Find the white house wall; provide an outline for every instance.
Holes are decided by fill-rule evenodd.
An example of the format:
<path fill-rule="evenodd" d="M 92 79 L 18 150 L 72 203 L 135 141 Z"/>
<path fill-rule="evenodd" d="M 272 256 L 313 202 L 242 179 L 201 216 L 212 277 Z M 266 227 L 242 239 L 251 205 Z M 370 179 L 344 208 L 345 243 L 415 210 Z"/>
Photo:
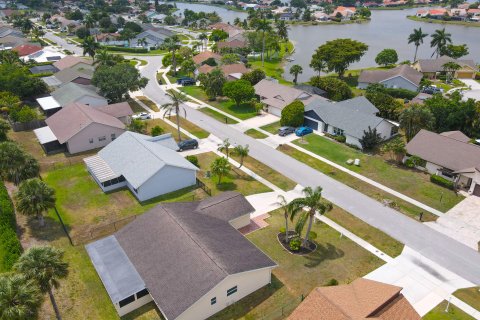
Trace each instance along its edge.
<path fill-rule="evenodd" d="M 154 301 L 153 300 L 150 294 L 147 294 L 147 295 L 135 300 L 135 301 L 126 305 L 121 308 L 120 307 L 118 303 L 115 303 L 114 306 L 116 310 L 120 317 L 121 317 L 139 308 L 152 301 Z"/>
<path fill-rule="evenodd" d="M 418 86 L 409 81 L 402 77 L 398 76 L 387 80 L 383 82 L 381 82 L 385 87 L 390 88 L 398 88 L 405 89 L 413 91 L 417 91 L 418 90 Z"/>
<path fill-rule="evenodd" d="M 346 139 L 345 143 L 347 144 L 354 145 L 360 148 L 362 148 L 362 146 L 358 138 L 356 138 L 352 136 L 345 134 Z"/>
<path fill-rule="evenodd" d="M 78 153 L 94 149 L 101 148 L 107 145 L 112 141 L 111 136 L 113 133 L 117 139 L 126 130 L 118 128 L 105 125 L 97 123 L 92 123 L 79 132 L 74 136 L 67 141 L 67 145 L 68 151 L 72 154 Z M 99 140 L 100 137 L 105 137 L 106 139 L 102 141 Z M 90 143 L 90 139 L 94 139 L 92 143 Z"/>
<path fill-rule="evenodd" d="M 376 130 L 377 128 L 377 133 L 379 133 L 383 139 L 389 139 L 391 136 L 391 131 L 394 126 L 394 125 L 389 122 L 385 120 L 382 120 L 378 126 L 377 124 Z M 368 130 L 368 128 L 365 129 Z"/>
<path fill-rule="evenodd" d="M 167 319 L 170 320 L 201 320 L 205 319 L 231 305 L 246 296 L 263 287 L 271 282 L 271 275 L 272 267 L 263 269 L 231 275 L 226 278 L 215 287 L 211 291 L 201 298 L 188 309 L 175 319 Z M 227 297 L 227 290 L 235 286 L 237 286 L 237 292 Z M 211 306 L 211 299 L 216 297 L 216 303 Z"/>

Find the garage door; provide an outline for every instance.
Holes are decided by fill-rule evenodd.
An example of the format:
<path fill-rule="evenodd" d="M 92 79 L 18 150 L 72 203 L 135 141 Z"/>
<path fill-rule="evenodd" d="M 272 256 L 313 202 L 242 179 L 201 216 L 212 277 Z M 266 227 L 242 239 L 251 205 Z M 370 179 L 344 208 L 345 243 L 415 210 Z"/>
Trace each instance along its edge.
<path fill-rule="evenodd" d="M 480 198 L 480 185 L 478 184 L 476 184 L 473 191 L 473 195 L 479 196 Z"/>
<path fill-rule="evenodd" d="M 473 73 L 471 72 L 457 72 L 457 78 L 464 79 L 472 79 L 473 77 Z"/>
<path fill-rule="evenodd" d="M 312 128 L 312 129 L 317 131 L 318 129 L 318 122 L 313 120 L 307 119 L 305 117 L 304 121 L 304 125 L 308 127 Z"/>

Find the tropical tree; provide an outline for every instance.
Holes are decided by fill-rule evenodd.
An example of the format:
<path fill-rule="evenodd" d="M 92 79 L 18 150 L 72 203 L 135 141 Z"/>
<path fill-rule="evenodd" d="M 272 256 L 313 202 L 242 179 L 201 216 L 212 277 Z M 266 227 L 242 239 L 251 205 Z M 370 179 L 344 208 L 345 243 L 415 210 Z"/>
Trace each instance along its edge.
<path fill-rule="evenodd" d="M 90 29 L 94 28 L 96 23 L 95 20 L 91 14 L 89 14 L 84 17 L 84 21 L 83 22 L 85 27 L 88 31 L 88 34 L 90 34 Z"/>
<path fill-rule="evenodd" d="M 224 176 L 228 174 L 231 168 L 230 164 L 227 158 L 223 157 L 218 157 L 212 162 L 211 167 L 211 172 L 218 177 L 218 184 L 220 184 L 223 177 Z"/>
<path fill-rule="evenodd" d="M 275 26 L 277 30 L 277 33 L 283 41 L 287 42 L 289 38 L 288 37 L 288 32 L 289 28 L 287 24 L 284 20 L 280 20 L 276 22 Z"/>
<path fill-rule="evenodd" d="M 372 128 L 368 125 L 368 130 L 364 130 L 362 138 L 359 141 L 361 145 L 363 150 L 368 151 L 375 149 L 383 140 L 383 139 L 380 133 L 378 133 L 376 128 Z"/>
<path fill-rule="evenodd" d="M 134 37 L 135 39 L 135 33 L 132 29 L 128 28 L 125 28 L 121 33 L 121 39 L 123 40 L 127 40 L 129 48 L 131 45 L 131 41 Z"/>
<path fill-rule="evenodd" d="M 318 77 L 322 76 L 321 75 L 321 72 L 326 72 L 327 70 L 327 64 L 324 60 L 316 59 L 312 59 L 312 60 L 309 66 L 315 71 L 318 72 Z"/>
<path fill-rule="evenodd" d="M 132 119 L 129 125 L 128 126 L 128 130 L 130 131 L 139 133 L 144 134 L 146 133 L 146 126 L 147 126 L 146 122 L 139 119 Z M 153 132 L 153 127 L 152 130 Z M 152 135 L 153 137 L 153 134 Z"/>
<path fill-rule="evenodd" d="M 36 177 L 39 173 L 39 165 L 35 158 L 25 152 L 14 142 L 5 141 L 0 143 L 0 176 L 4 179 L 12 182 L 17 185 L 24 180 Z"/>
<path fill-rule="evenodd" d="M 165 39 L 165 40 L 162 46 L 166 50 L 171 53 L 173 73 L 175 77 L 177 73 L 176 67 L 177 65 L 176 57 L 176 53 L 180 48 L 180 40 L 177 34 Z"/>
<path fill-rule="evenodd" d="M 404 130 L 407 142 L 411 140 L 421 129 L 432 129 L 435 122 L 434 114 L 427 108 L 418 104 L 413 104 L 408 108 L 402 111 L 399 118 L 400 128 Z"/>
<path fill-rule="evenodd" d="M 205 33 L 201 33 L 198 38 L 201 42 L 202 46 L 202 51 L 204 51 L 204 47 L 206 47 L 206 40 L 208 40 L 208 35 Z"/>
<path fill-rule="evenodd" d="M 143 47 L 147 46 L 148 42 L 147 43 L 146 37 L 141 37 L 143 38 L 139 38 L 137 41 L 137 46 Z"/>
<path fill-rule="evenodd" d="M 279 195 L 277 198 L 277 202 L 276 203 L 282 210 L 284 214 L 285 224 L 285 241 L 287 245 L 289 242 L 289 235 L 288 220 L 291 213 L 289 209 L 289 205 L 286 199 L 283 195 Z"/>
<path fill-rule="evenodd" d="M 421 28 L 417 28 L 419 29 L 414 29 L 412 33 L 410 34 L 408 38 L 408 42 L 409 44 L 412 43 L 415 45 L 415 52 L 413 62 L 417 61 L 416 60 L 418 49 L 421 44 L 423 44 L 423 39 L 428 36 L 428 34 L 423 32 Z"/>
<path fill-rule="evenodd" d="M 163 117 L 167 116 L 170 117 L 173 111 L 176 116 L 176 121 L 178 137 L 178 140 L 181 141 L 180 120 L 180 111 L 183 110 L 185 119 L 187 115 L 186 113 L 186 109 L 180 105 L 184 103 L 189 100 L 182 92 L 178 92 L 171 89 L 166 92 L 166 95 L 170 98 L 171 102 L 169 103 L 163 104 L 160 108 L 164 113 Z"/>
<path fill-rule="evenodd" d="M 10 129 L 10 126 L 6 120 L 0 119 L 0 142 L 6 141 L 8 139 L 7 134 Z"/>
<path fill-rule="evenodd" d="M 183 72 L 189 75 L 193 73 L 195 71 L 196 67 L 196 66 L 193 60 L 191 59 L 186 59 L 188 60 L 184 60 L 181 64 L 181 68 L 182 72 Z"/>
<path fill-rule="evenodd" d="M 85 38 L 81 46 L 83 49 L 83 56 L 87 55 L 87 54 L 94 59 L 95 59 L 95 56 L 96 52 L 100 47 L 99 43 L 95 41 L 95 39 L 91 36 L 89 36 Z"/>
<path fill-rule="evenodd" d="M 0 319 L 17 320 L 36 319 L 38 315 L 38 311 L 42 303 L 42 296 L 36 283 L 32 280 L 28 280 L 21 274 L 8 274 L 6 273 L 0 276 Z"/>
<path fill-rule="evenodd" d="M 231 144 L 228 138 L 224 140 L 223 139 L 222 145 L 221 143 L 218 147 L 218 151 L 223 152 L 224 150 L 227 158 L 227 159 L 229 158 L 230 148 Z"/>
<path fill-rule="evenodd" d="M 446 63 L 441 66 L 446 74 L 446 79 L 448 83 L 454 76 L 456 71 L 460 69 L 461 67 L 459 64 L 453 61 L 450 61 Z"/>
<path fill-rule="evenodd" d="M 99 66 L 97 67 L 104 66 L 112 66 L 120 62 L 124 61 L 124 60 L 123 56 L 114 54 L 110 54 L 106 49 L 104 49 L 99 51 L 95 54 L 96 59 L 93 63 L 93 64 Z"/>
<path fill-rule="evenodd" d="M 29 249 L 22 255 L 14 266 L 15 270 L 22 273 L 28 279 L 34 280 L 39 286 L 41 292 L 48 293 L 57 318 L 60 320 L 61 316 L 51 288 L 58 288 L 60 284 L 59 280 L 67 277 L 68 273 L 68 264 L 63 261 L 63 251 L 49 246 L 45 246 L 43 247 L 32 247 Z"/>
<path fill-rule="evenodd" d="M 292 65 L 289 71 L 291 75 L 295 76 L 293 81 L 296 86 L 297 82 L 298 74 L 299 74 L 303 73 L 303 69 L 300 65 L 297 64 L 293 65 Z"/>
<path fill-rule="evenodd" d="M 258 21 L 256 28 L 256 31 L 261 31 L 262 33 L 262 50 L 261 54 L 262 62 L 262 68 L 264 65 L 264 61 L 265 45 L 265 41 L 266 37 L 265 34 L 271 30 L 271 26 L 270 21 L 265 18 L 262 18 L 264 19 Z"/>
<path fill-rule="evenodd" d="M 234 149 L 235 154 L 238 156 L 239 156 L 240 160 L 239 163 L 240 163 L 239 167 L 240 169 L 243 165 L 243 164 L 245 157 L 247 157 L 249 153 L 249 146 L 248 144 L 244 146 L 240 145 L 237 145 Z"/>
<path fill-rule="evenodd" d="M 55 207 L 56 198 L 54 189 L 50 188 L 45 182 L 37 178 L 33 178 L 23 181 L 20 185 L 18 190 L 15 195 L 16 205 L 18 211 L 22 214 L 29 216 L 35 216 L 39 221 L 40 227 L 45 225 L 43 214 L 50 209 Z"/>
<path fill-rule="evenodd" d="M 314 190 L 312 187 L 305 187 L 302 192 L 305 196 L 301 198 L 297 198 L 291 201 L 288 206 L 288 210 L 290 211 L 290 218 L 292 222 L 298 214 L 299 218 L 296 224 L 296 232 L 300 235 L 308 219 L 308 225 L 305 237 L 301 246 L 307 247 L 309 238 L 314 218 L 316 214 L 322 215 L 332 209 L 332 205 L 322 200 L 322 188 L 317 186 Z"/>
<path fill-rule="evenodd" d="M 203 89 L 210 100 L 216 100 L 217 96 L 222 95 L 223 91 L 223 87 L 226 81 L 225 76 L 223 72 L 220 68 L 216 68 L 209 73 L 205 74 L 200 74 L 197 79 L 200 81 L 202 89 Z"/>
<path fill-rule="evenodd" d="M 456 59 L 458 59 L 464 56 L 469 54 L 469 50 L 467 45 L 466 44 L 458 45 L 448 44 L 448 45 L 442 48 L 440 54 L 440 55 L 445 56 L 443 55 Z"/>
<path fill-rule="evenodd" d="M 395 64 L 398 60 L 398 55 L 395 49 L 384 49 L 376 56 L 375 61 L 378 64 L 383 66 L 387 66 Z"/>
<path fill-rule="evenodd" d="M 452 43 L 451 36 L 451 34 L 446 32 L 445 28 L 444 28 L 440 30 L 435 30 L 435 32 L 431 35 L 432 39 L 430 44 L 432 48 L 435 48 L 435 50 L 432 54 L 432 57 L 436 54 L 437 59 L 442 50 L 448 43 Z"/>
<path fill-rule="evenodd" d="M 240 80 L 230 81 L 225 83 L 223 87 L 223 94 L 228 97 L 235 101 L 237 107 L 243 102 L 251 100 L 255 94 L 255 90 L 251 83 L 246 80 Z"/>

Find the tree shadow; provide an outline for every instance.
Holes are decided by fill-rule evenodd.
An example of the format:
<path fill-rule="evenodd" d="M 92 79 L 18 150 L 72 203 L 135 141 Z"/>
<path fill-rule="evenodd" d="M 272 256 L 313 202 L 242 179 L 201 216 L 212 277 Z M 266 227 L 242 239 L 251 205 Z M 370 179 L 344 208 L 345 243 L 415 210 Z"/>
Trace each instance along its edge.
<path fill-rule="evenodd" d="M 304 265 L 305 267 L 312 268 L 316 267 L 324 261 L 327 260 L 335 260 L 344 256 L 344 251 L 335 247 L 335 246 L 330 243 L 326 243 L 326 245 L 321 244 L 317 243 L 317 248 L 315 252 L 303 257 L 308 261 Z"/>
<path fill-rule="evenodd" d="M 217 189 L 220 191 L 232 191 L 237 190 L 237 185 L 233 182 L 223 182 L 219 184 L 216 184 Z"/>
<path fill-rule="evenodd" d="M 39 241 L 47 241 L 49 242 L 57 240 L 66 236 L 65 232 L 62 227 L 60 222 L 48 216 L 44 217 L 45 222 L 45 226 L 40 226 L 39 220 L 34 217 L 28 217 L 26 225 L 30 231 L 30 235 L 34 238 Z M 20 225 L 18 228 L 19 235 L 20 237 L 26 232 L 26 228 Z M 66 226 L 67 231 L 70 233 L 71 231 L 70 227 Z"/>

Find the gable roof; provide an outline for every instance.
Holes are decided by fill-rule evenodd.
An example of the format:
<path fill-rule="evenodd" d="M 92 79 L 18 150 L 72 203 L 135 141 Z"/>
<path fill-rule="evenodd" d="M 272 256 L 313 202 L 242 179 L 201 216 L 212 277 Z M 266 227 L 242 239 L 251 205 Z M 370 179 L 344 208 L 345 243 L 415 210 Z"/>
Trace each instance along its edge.
<path fill-rule="evenodd" d="M 378 319 L 401 320 L 407 319 L 412 320 L 420 319 L 419 315 L 403 296 L 399 293 L 403 288 L 375 281 L 362 278 L 358 278 L 350 284 L 326 287 L 316 287 L 288 318 L 290 320 L 308 320 L 325 319 L 338 320 L 361 319 Z"/>
<path fill-rule="evenodd" d="M 235 64 L 223 65 L 219 67 L 221 69 L 225 76 L 227 76 L 233 74 L 243 74 L 249 72 L 249 71 L 243 63 L 237 63 Z M 197 69 L 199 73 L 209 73 L 218 67 L 211 66 L 204 64 Z"/>
<path fill-rule="evenodd" d="M 418 63 L 421 72 L 439 72 L 443 71 L 443 65 L 448 62 L 454 62 L 458 64 L 463 68 L 468 68 L 476 71 L 477 69 L 475 62 L 472 60 L 463 60 L 450 58 L 450 57 L 443 56 L 436 59 L 419 59 L 417 63 Z"/>
<path fill-rule="evenodd" d="M 78 78 L 84 78 L 90 80 L 93 78 L 93 74 L 94 72 L 93 67 L 90 69 L 84 68 L 82 69 L 68 68 L 61 70 L 54 75 L 57 79 L 63 83 L 73 82 L 72 81 Z"/>
<path fill-rule="evenodd" d="M 408 65 L 401 65 L 394 68 L 387 70 L 363 70 L 360 75 L 358 81 L 360 83 L 380 83 L 385 81 L 399 76 L 405 79 L 418 87 L 423 76 L 423 74 Z"/>
<path fill-rule="evenodd" d="M 219 60 L 221 59 L 221 55 L 218 54 L 210 51 L 205 51 L 196 55 L 192 58 L 195 63 L 196 64 L 198 65 L 210 58 L 214 58 L 215 60 Z"/>
<path fill-rule="evenodd" d="M 448 137 L 452 139 L 457 140 L 461 142 L 468 143 L 470 140 L 470 138 L 460 131 L 448 131 L 446 132 L 440 133 L 440 135 Z"/>
<path fill-rule="evenodd" d="M 96 108 L 101 111 L 117 118 L 133 115 L 133 112 L 128 102 L 121 102 L 119 103 L 111 104 L 100 107 Z"/>
<path fill-rule="evenodd" d="M 63 106 L 75 101 L 84 96 L 88 96 L 95 97 L 101 99 L 106 99 L 99 95 L 95 92 L 95 88 L 90 86 L 86 86 L 70 82 L 55 90 L 51 94 L 60 105 Z"/>
<path fill-rule="evenodd" d="M 250 213 L 253 209 L 241 194 L 231 192 L 199 202 L 162 203 L 140 216 L 114 235 L 145 283 L 154 300 L 168 320 L 176 318 L 228 276 L 233 274 L 276 266 L 274 262 L 228 223 L 224 214 L 225 208 L 234 208 L 240 204 L 241 208 L 237 211 L 235 216 L 241 216 Z"/>
<path fill-rule="evenodd" d="M 93 123 L 101 124 L 107 126 L 124 129 L 125 125 L 121 121 L 114 117 L 89 106 L 78 103 L 72 103 L 63 108 L 50 117 L 46 119 L 46 123 L 55 135 L 60 143 L 64 143 Z"/>
<path fill-rule="evenodd" d="M 315 96 L 307 92 L 300 90 L 287 86 L 265 79 L 263 79 L 254 86 L 255 93 L 261 97 L 261 102 L 265 103 L 268 105 L 276 107 L 282 109 L 287 105 L 296 100 L 302 100 L 303 104 L 307 104 L 314 99 Z"/>
<path fill-rule="evenodd" d="M 118 176 L 123 175 L 128 182 L 135 188 L 139 187 L 166 166 L 170 166 L 192 170 L 197 170 L 199 169 L 176 152 L 176 144 L 170 134 L 166 134 L 159 136 L 153 137 L 128 131 L 121 135 L 100 151 L 98 154 Z"/>
<path fill-rule="evenodd" d="M 445 135 L 439 134 L 423 129 L 406 145 L 407 153 L 417 156 L 427 161 L 441 166 L 454 171 L 458 171 L 475 167 L 480 167 L 480 147 L 463 141 L 459 141 L 459 134 L 449 134 Z"/>
<path fill-rule="evenodd" d="M 148 39 L 154 42 L 163 42 L 166 38 L 170 37 L 165 34 L 158 32 L 154 30 L 145 30 L 136 36 L 135 39 L 139 39 L 144 38 Z"/>
<path fill-rule="evenodd" d="M 79 63 L 83 63 L 91 65 L 92 61 L 80 57 L 69 55 L 68 55 L 58 61 L 56 61 L 53 65 L 60 70 L 67 69 L 65 68 L 70 68 L 75 65 Z"/>
<path fill-rule="evenodd" d="M 12 51 L 13 51 L 17 52 L 20 57 L 26 56 L 39 51 L 43 48 L 42 47 L 37 45 L 27 44 L 22 44 L 12 49 Z"/>

